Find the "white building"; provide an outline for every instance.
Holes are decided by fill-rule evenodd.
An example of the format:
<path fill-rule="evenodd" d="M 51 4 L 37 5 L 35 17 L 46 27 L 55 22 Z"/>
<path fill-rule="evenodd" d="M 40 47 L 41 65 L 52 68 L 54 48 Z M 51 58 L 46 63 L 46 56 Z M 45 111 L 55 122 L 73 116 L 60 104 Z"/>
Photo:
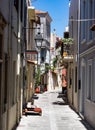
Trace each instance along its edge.
<path fill-rule="evenodd" d="M 40 25 L 36 27 L 38 27 L 41 28 L 37 30 L 37 34 L 40 30 L 40 32 L 43 38 L 42 47 L 40 49 L 40 56 L 39 54 L 40 58 L 39 56 L 40 60 L 40 66 L 42 66 L 41 69 L 41 76 L 42 82 L 41 80 L 41 85 L 47 87 L 48 89 L 48 72 L 46 68 L 48 65 L 49 67 L 50 61 L 50 38 L 51 26 L 51 22 L 52 20 L 48 12 L 41 11 L 39 10 L 35 10 L 36 14 L 36 15 L 40 17 Z"/>
<path fill-rule="evenodd" d="M 70 11 L 70 33 L 71 35 L 74 39 L 75 40 L 74 45 L 74 55 L 75 57 L 73 70 L 74 80 L 72 81 L 75 81 L 72 88 L 73 90 L 73 94 L 72 105 L 76 108 L 77 105 L 78 107 L 78 109 L 77 109 L 80 114 L 83 117 L 95 128 L 95 121 L 94 123 L 95 115 L 94 113 L 95 109 L 95 82 L 94 78 L 95 74 L 95 36 L 95 32 L 90 29 L 93 24 L 95 24 L 95 1 L 93 0 L 81 0 L 75 1 L 77 0 L 71 0 Z"/>
<path fill-rule="evenodd" d="M 26 2 L 27 1 L 21 0 L 22 1 L 14 0 L 16 1 L 8 0 L 1 0 L 0 3 L 0 129 L 3 130 L 10 130 L 19 122 L 21 115 L 21 92 L 23 84 L 23 60 L 22 53 L 23 55 L 23 50 L 22 45 L 24 48 L 24 46 L 25 40 L 24 42 L 22 32 L 22 28 L 24 25 L 24 13 L 23 13 Z"/>

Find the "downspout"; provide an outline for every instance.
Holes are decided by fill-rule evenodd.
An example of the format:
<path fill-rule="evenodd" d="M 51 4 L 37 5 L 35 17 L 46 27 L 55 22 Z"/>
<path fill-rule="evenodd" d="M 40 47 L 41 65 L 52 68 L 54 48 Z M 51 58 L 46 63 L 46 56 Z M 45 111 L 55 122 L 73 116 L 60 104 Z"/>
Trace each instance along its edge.
<path fill-rule="evenodd" d="M 77 71 L 78 77 L 77 76 L 77 81 L 78 95 L 78 111 L 79 113 L 80 100 L 80 92 L 79 92 L 81 88 L 80 87 L 80 58 L 79 60 L 80 56 L 79 57 L 80 53 L 80 9 L 81 5 L 80 7 L 81 2 L 80 4 L 81 0 L 79 0 L 78 5 L 78 46 L 77 50 L 78 48 L 77 52 L 78 51 L 77 55 L 78 59 L 77 66 L 78 67 Z"/>

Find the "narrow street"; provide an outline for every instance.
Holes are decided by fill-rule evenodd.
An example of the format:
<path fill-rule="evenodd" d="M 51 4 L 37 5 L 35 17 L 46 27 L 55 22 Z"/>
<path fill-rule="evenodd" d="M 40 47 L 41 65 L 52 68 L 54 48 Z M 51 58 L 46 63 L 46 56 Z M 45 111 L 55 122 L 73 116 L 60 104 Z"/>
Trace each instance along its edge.
<path fill-rule="evenodd" d="M 60 90 L 56 90 L 52 91 L 49 91 L 42 94 L 38 94 L 39 99 L 35 99 L 34 104 L 42 108 L 42 116 L 36 115 L 22 116 L 21 120 L 16 130 L 94 130 L 84 121 L 69 107 L 69 105 L 64 104 L 64 101 L 60 98 L 57 97 Z"/>

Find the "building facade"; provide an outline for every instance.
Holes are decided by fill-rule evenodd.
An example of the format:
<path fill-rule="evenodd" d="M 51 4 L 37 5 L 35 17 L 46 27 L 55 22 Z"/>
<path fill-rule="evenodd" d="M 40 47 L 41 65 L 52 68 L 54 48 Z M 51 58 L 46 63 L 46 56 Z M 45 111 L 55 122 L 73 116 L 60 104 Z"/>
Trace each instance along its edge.
<path fill-rule="evenodd" d="M 74 47 L 73 52 L 73 63 L 71 63 L 69 64 L 68 73 L 69 71 L 68 78 L 69 79 L 68 86 L 68 94 L 69 92 L 68 97 L 71 107 L 72 105 L 77 112 L 78 110 L 78 75 L 77 77 L 78 73 L 78 41 L 79 43 L 78 38 L 78 11 L 79 13 L 78 5 L 78 1 L 74 1 L 74 0 L 70 2 L 69 13 L 69 37 L 73 39 L 74 39 L 73 44 L 73 49 Z"/>
<path fill-rule="evenodd" d="M 56 89 L 54 88 L 58 86 L 57 77 L 57 73 L 55 73 L 52 69 L 54 68 L 53 63 L 54 59 L 56 56 L 56 40 L 57 34 L 56 36 L 56 31 L 54 30 L 52 34 L 51 32 L 51 36 L 50 47 L 50 62 L 51 70 L 49 72 L 49 85 L 48 89 L 51 90 Z"/>
<path fill-rule="evenodd" d="M 47 66 L 49 66 L 50 62 L 50 39 L 51 25 L 51 21 L 52 21 L 51 17 L 50 17 L 48 12 L 41 11 L 37 10 L 35 10 L 36 15 L 40 17 L 40 25 L 36 26 L 41 29 L 40 30 L 40 32 L 43 38 L 42 47 L 40 49 L 40 53 L 38 57 L 40 58 L 41 73 L 42 78 L 40 79 L 42 79 L 41 84 L 43 87 L 47 87 L 48 89 L 48 75 Z M 37 34 L 38 32 L 39 30 L 37 30 Z"/>
<path fill-rule="evenodd" d="M 22 94 L 23 78 L 23 66 L 22 49 L 23 51 L 22 45 L 22 43 L 24 48 L 24 43 L 22 31 L 22 27 L 24 26 L 24 13 L 23 13 L 25 5 L 26 5 L 26 1 L 22 0 L 19 1 L 15 0 L 14 1 L 10 0 L 4 1 L 6 0 L 1 0 L 0 3 L 0 129 L 3 130 L 10 130 L 19 122 L 21 115 L 21 110 Z"/>
<path fill-rule="evenodd" d="M 28 4 L 27 17 L 27 24 L 25 28 L 24 28 L 26 31 L 26 38 L 27 36 L 26 40 L 27 39 L 25 52 L 26 70 L 26 87 L 24 96 L 25 100 L 25 103 L 29 101 L 32 101 L 32 97 L 35 91 L 35 72 L 37 67 L 38 61 L 37 62 L 38 58 L 38 52 L 35 41 L 35 34 L 38 28 L 37 27 L 39 24 L 40 26 L 40 17 L 37 16 L 35 12 L 35 9 L 30 5 L 32 4 Z"/>
<path fill-rule="evenodd" d="M 79 67 L 80 72 L 79 76 L 81 84 L 81 86 L 79 98 L 79 111 L 90 123 L 90 124 L 94 126 L 95 129 L 95 125 L 94 121 L 95 115 L 93 112 L 95 109 L 95 84 L 94 80 L 95 70 L 95 53 L 94 55 L 95 49 L 95 32 L 91 31 L 90 28 L 95 22 L 95 2 L 94 0 L 90 0 L 86 1 L 81 0 L 80 3 L 80 19 L 84 19 L 82 20 L 84 21 L 80 22 L 80 37 L 79 54 L 79 59 L 80 69 Z"/>
<path fill-rule="evenodd" d="M 91 27 L 95 22 L 95 1 L 93 0 L 81 0 L 77 1 L 75 0 L 71 0 L 70 13 L 70 20 L 74 22 L 72 24 L 73 28 L 70 31 L 73 36 L 76 40 L 77 41 L 75 45 L 76 48 L 77 46 L 77 53 L 75 53 L 77 56 L 77 71 L 78 69 L 77 77 L 78 87 L 77 85 L 78 93 L 78 112 L 95 128 L 95 122 L 94 124 L 95 114 L 94 115 L 95 107 L 95 84 L 94 80 L 95 70 L 95 53 L 94 55 L 95 49 L 95 32 L 90 29 Z M 77 30 L 76 35 L 77 33 L 77 39 L 74 37 L 76 36 L 74 32 L 75 32 L 76 28 L 75 27 L 74 20 L 77 24 Z M 73 9 L 74 4 L 75 6 L 75 1 L 77 6 L 76 5 Z M 75 17 L 75 12 L 77 12 L 77 14 Z M 77 11 L 74 10 L 76 9 Z M 72 16 L 72 20 L 71 18 Z"/>

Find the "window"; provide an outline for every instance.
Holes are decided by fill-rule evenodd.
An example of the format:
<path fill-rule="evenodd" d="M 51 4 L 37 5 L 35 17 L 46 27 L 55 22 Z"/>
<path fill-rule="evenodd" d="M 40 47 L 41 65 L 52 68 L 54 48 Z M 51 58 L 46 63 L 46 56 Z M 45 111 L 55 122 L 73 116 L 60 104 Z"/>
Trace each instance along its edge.
<path fill-rule="evenodd" d="M 44 23 L 41 23 L 40 30 L 41 33 L 44 38 L 45 36 L 45 31 L 44 33 L 45 28 Z"/>
<path fill-rule="evenodd" d="M 89 27 L 89 29 L 92 25 L 93 13 L 93 1 L 91 0 L 89 0 L 89 18 L 88 16 L 89 20 L 89 23 L 88 21 Z M 89 40 L 92 40 L 92 31 L 90 29 L 89 34 Z"/>
<path fill-rule="evenodd" d="M 72 33 L 71 31 L 71 37 L 73 37 L 73 16 L 71 16 L 71 29 Z"/>
<path fill-rule="evenodd" d="M 17 97 L 16 92 L 16 61 L 13 61 L 12 74 L 13 75 L 12 80 L 12 84 L 10 92 L 11 90 L 11 105 L 14 105 L 16 102 Z"/>
<path fill-rule="evenodd" d="M 50 24 L 47 20 L 46 23 L 46 31 L 47 39 L 49 42 L 50 34 Z"/>
<path fill-rule="evenodd" d="M 86 32 L 85 27 L 85 22 L 86 24 L 85 19 L 82 23 L 82 34 L 83 32 L 82 37 L 82 41 L 85 37 L 85 30 Z M 86 8 L 86 3 L 87 2 L 83 1 L 83 19 L 87 18 L 85 17 L 86 15 L 86 10 L 85 12 Z"/>
<path fill-rule="evenodd" d="M 0 96 L 2 91 L 1 87 L 2 88 L 2 63 L 3 63 L 3 57 L 2 57 L 2 53 L 4 52 L 2 50 L 3 50 L 3 47 L 2 46 L 3 46 L 3 43 L 2 42 L 3 40 L 2 39 L 3 39 L 3 37 L 2 34 L 0 34 Z M 1 99 L 0 99 L 0 105 L 1 105 Z M 1 107 L 0 107 L 0 111 L 1 111 Z M 2 106 L 3 107 L 3 106 Z M 3 108 L 2 109 L 3 109 Z"/>
<path fill-rule="evenodd" d="M 0 95 L 1 93 L 1 85 L 2 77 L 1 79 L 2 75 L 2 65 L 0 61 Z"/>
<path fill-rule="evenodd" d="M 95 103 L 95 58 L 94 61 L 94 66 L 93 71 L 94 69 L 93 74 L 93 80 L 92 78 L 93 82 L 93 86 L 92 90 L 93 88 L 92 93 L 92 99 Z"/>
<path fill-rule="evenodd" d="M 2 60 L 2 35 L 0 33 L 0 60 Z"/>
<path fill-rule="evenodd" d="M 81 69 L 81 79 L 82 77 L 81 81 L 80 86 L 81 84 L 81 88 L 82 92 L 81 90 L 82 94 L 81 97 L 82 95 L 82 99 L 84 99 L 85 95 L 86 82 L 86 75 L 85 66 L 83 65 Z"/>
<path fill-rule="evenodd" d="M 13 80 L 12 93 L 12 104 L 15 104 L 16 100 L 16 61 L 14 61 L 13 64 Z"/>
<path fill-rule="evenodd" d="M 23 0 L 21 0 L 21 13 L 20 11 L 21 15 L 21 22 L 23 19 Z"/>
<path fill-rule="evenodd" d="M 5 54 L 5 75 L 4 84 L 5 82 L 4 87 L 4 104 L 8 103 L 7 102 L 7 92 L 8 82 L 7 78 L 8 70 L 8 63 L 7 54 Z"/>
<path fill-rule="evenodd" d="M 88 98 L 91 99 L 91 79 L 92 79 L 91 75 L 92 77 L 91 72 L 91 65 L 89 65 L 89 70 L 88 68 L 89 73 L 88 71 L 89 75 L 89 79 L 88 90 Z"/>
<path fill-rule="evenodd" d="M 46 50 L 45 49 L 41 49 L 41 61 L 42 63 L 45 62 L 46 54 Z"/>
<path fill-rule="evenodd" d="M 30 47 L 30 43 L 31 33 L 31 29 L 28 29 L 28 42 L 27 49 L 31 48 Z M 30 28 L 30 24 L 29 22 L 29 26 Z"/>
<path fill-rule="evenodd" d="M 87 98 L 91 100 L 92 98 L 92 60 L 89 60 L 88 63 L 88 73 L 87 77 L 88 75 L 87 80 Z"/>
<path fill-rule="evenodd" d="M 3 112 L 7 111 L 6 110 L 7 98 L 8 82 L 7 78 L 8 74 L 8 63 L 7 54 L 5 54 L 4 67 L 4 84 L 3 97 Z"/>
<path fill-rule="evenodd" d="M 3 63 L 2 56 L 2 35 L 0 33 L 0 95 L 1 93 L 1 88 L 2 76 L 2 61 Z"/>
<path fill-rule="evenodd" d="M 94 19 L 95 17 L 95 6 L 94 6 L 93 12 L 94 14 Z M 95 5 L 95 2 L 95 0 L 94 1 L 93 5 Z"/>
<path fill-rule="evenodd" d="M 77 92 L 77 67 L 75 67 L 75 92 Z"/>
<path fill-rule="evenodd" d="M 1 86 L 5 84 L 1 84 L 5 82 L 4 81 L 2 77 L 3 77 L 4 74 L 3 71 L 4 66 L 3 68 L 4 62 L 3 57 L 4 59 L 3 54 L 3 44 L 4 46 L 3 39 L 3 30 L 6 24 L 6 22 L 2 15 L 0 13 L 0 21 L 1 19 L 0 28 L 0 94 L 2 97 L 2 99 L 0 99 L 0 106 L 2 102 L 2 107 L 1 105 L 2 109 L 1 107 L 0 110 L 1 112 L 1 108 L 3 113 L 5 109 L 6 108 L 4 104 L 6 102 L 5 95 L 5 91 L 3 90 L 5 90 L 4 86 Z M 5 71 L 4 70 L 4 72 L 5 72 Z M 2 76 L 2 74 L 3 74 L 3 75 Z M 7 95 L 6 94 L 6 96 L 7 96 Z"/>
<path fill-rule="evenodd" d="M 71 70 L 71 66 L 69 69 L 69 88 L 71 88 L 72 82 L 72 77 Z"/>

